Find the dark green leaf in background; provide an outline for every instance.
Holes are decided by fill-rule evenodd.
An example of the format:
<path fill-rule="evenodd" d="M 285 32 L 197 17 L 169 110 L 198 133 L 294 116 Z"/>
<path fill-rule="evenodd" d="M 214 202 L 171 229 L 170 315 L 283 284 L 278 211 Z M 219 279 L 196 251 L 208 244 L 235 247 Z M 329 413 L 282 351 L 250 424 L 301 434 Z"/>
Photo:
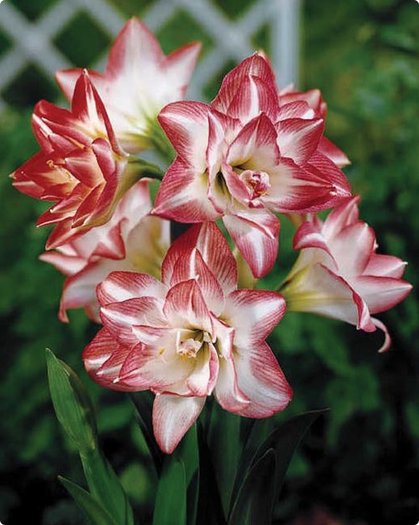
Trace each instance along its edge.
<path fill-rule="evenodd" d="M 153 525 L 187 525 L 186 480 L 185 466 L 182 462 L 171 456 L 168 456 L 163 467 L 157 490 L 157 494 L 154 508 Z"/>

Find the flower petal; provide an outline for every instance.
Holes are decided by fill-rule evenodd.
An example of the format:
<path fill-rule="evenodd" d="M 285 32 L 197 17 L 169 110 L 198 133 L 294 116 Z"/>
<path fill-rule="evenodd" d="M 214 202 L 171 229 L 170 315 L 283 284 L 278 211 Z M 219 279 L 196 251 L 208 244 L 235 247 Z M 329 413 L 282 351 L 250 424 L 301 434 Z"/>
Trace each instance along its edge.
<path fill-rule="evenodd" d="M 98 286 L 97 293 L 98 299 L 102 306 L 111 303 L 119 302 L 136 297 L 152 296 L 160 298 L 164 298 L 167 291 L 167 287 L 159 281 L 150 275 L 133 272 L 113 272 Z"/>
<path fill-rule="evenodd" d="M 264 113 L 254 118 L 243 127 L 230 147 L 227 156 L 226 162 L 232 166 L 239 166 L 244 169 L 248 169 L 256 171 L 269 170 L 269 167 L 278 163 L 280 156 L 279 150 L 276 142 L 277 138 L 277 134 L 274 126 L 271 121 Z"/>
<path fill-rule="evenodd" d="M 179 156 L 198 172 L 203 173 L 206 168 L 206 152 L 208 141 L 208 117 L 210 110 L 210 106 L 204 103 L 187 101 L 180 101 L 169 104 L 163 108 L 158 117 L 159 122 L 173 145 Z"/>
<path fill-rule="evenodd" d="M 278 104 L 278 97 L 276 91 L 276 87 L 271 83 L 266 82 L 258 76 L 250 75 L 244 77 L 236 94 L 230 103 L 227 114 L 232 117 L 238 119 L 243 123 L 248 122 L 262 113 L 266 114 L 274 122 L 277 118 L 279 109 Z"/>
<path fill-rule="evenodd" d="M 171 326 L 181 328 L 200 329 L 212 334 L 212 324 L 210 314 L 200 288 L 196 280 L 192 279 L 187 281 L 181 282 L 171 288 L 167 294 L 163 310 L 168 319 Z"/>
<path fill-rule="evenodd" d="M 277 126 L 278 136 L 278 144 L 281 155 L 292 159 L 297 164 L 302 164 L 308 161 L 317 148 L 324 129 L 324 123 L 323 119 L 287 119 L 279 122 Z"/>
<path fill-rule="evenodd" d="M 118 376 L 120 369 L 131 350 L 131 348 L 120 344 L 115 340 L 108 330 L 104 328 L 99 331 L 95 337 L 85 348 L 82 356 L 86 370 L 93 380 L 100 385 L 106 388 L 125 391 L 131 389 L 114 382 Z"/>
<path fill-rule="evenodd" d="M 153 406 L 153 428 L 155 436 L 161 450 L 167 454 L 171 454 L 177 446 L 180 441 L 196 420 L 203 408 L 206 397 L 183 397 L 179 396 L 162 394 L 156 396 Z"/>
<path fill-rule="evenodd" d="M 285 313 L 286 306 L 283 297 L 279 294 L 275 292 L 260 290 L 236 290 L 229 295 L 226 301 L 223 317 L 229 325 L 235 329 L 234 345 L 240 347 L 252 347 L 265 339 L 272 331 L 282 318 Z"/>
<path fill-rule="evenodd" d="M 237 383 L 237 376 L 233 359 L 230 356 L 230 358 L 219 359 L 219 371 L 216 385 L 214 393 L 219 404 L 226 410 L 233 413 L 240 413 L 249 406 L 250 401 L 240 390 Z"/>
<path fill-rule="evenodd" d="M 358 206 L 360 199 L 359 195 L 356 195 L 351 198 L 349 198 L 330 212 L 325 221 L 323 227 L 323 232 L 326 238 L 330 239 L 336 236 L 345 228 L 358 222 L 359 220 L 359 215 Z"/>
<path fill-rule="evenodd" d="M 322 264 L 317 263 L 306 267 L 294 276 L 290 285 L 281 290 L 285 298 L 288 311 L 294 311 L 309 312 L 344 321 L 354 325 L 361 329 L 368 331 L 374 330 L 366 303 L 361 298 L 344 278 L 338 275 Z"/>
<path fill-rule="evenodd" d="M 178 157 L 169 168 L 164 177 L 156 197 L 155 207 L 152 213 L 159 216 L 180 222 L 194 223 L 215 220 L 219 215 L 209 200 L 207 195 L 208 185 L 208 176 L 204 171 L 198 171 L 185 162 L 182 158 Z"/>
<path fill-rule="evenodd" d="M 339 235 L 328 241 L 328 245 L 338 265 L 340 274 L 345 277 L 362 275 L 367 265 L 375 245 L 375 234 L 372 228 L 363 222 L 359 221 L 343 229 Z M 348 247 L 350 247 L 350 254 L 348 254 Z"/>
<path fill-rule="evenodd" d="M 250 348 L 239 348 L 234 358 L 234 362 L 237 375 L 238 387 L 249 400 L 249 404 L 237 413 L 243 416 L 255 418 L 260 418 L 269 417 L 277 412 L 286 408 L 292 397 L 292 390 L 285 377 L 276 359 L 268 345 L 262 340 L 258 344 Z"/>
<path fill-rule="evenodd" d="M 237 212 L 233 215 L 226 215 L 223 219 L 225 225 L 229 233 L 233 239 L 244 258 L 249 265 L 254 276 L 258 278 L 267 274 L 272 268 L 275 262 L 278 250 L 279 224 L 278 219 L 267 210 L 259 209 L 250 209 Z"/>
<path fill-rule="evenodd" d="M 345 153 L 328 139 L 323 136 L 320 140 L 318 150 L 340 168 L 347 166 L 351 163 Z"/>
<path fill-rule="evenodd" d="M 172 279 L 173 270 L 177 260 L 187 251 L 196 247 L 206 264 L 211 271 L 216 277 L 225 294 L 229 293 L 237 287 L 237 271 L 235 259 L 224 236 L 214 222 L 204 222 L 204 223 L 193 225 L 172 244 L 162 264 L 162 281 L 169 285 Z"/>
<path fill-rule="evenodd" d="M 407 263 L 403 261 L 397 257 L 389 255 L 377 254 L 373 253 L 371 256 L 365 269 L 365 275 L 374 276 L 389 277 L 398 279 L 402 277 L 406 267 Z"/>
<path fill-rule="evenodd" d="M 186 384 L 190 390 L 192 395 L 201 397 L 204 396 L 211 395 L 217 380 L 219 367 L 219 360 L 217 352 L 212 343 L 208 343 L 206 348 L 201 348 L 194 360 L 194 369 L 187 379 Z"/>
<path fill-rule="evenodd" d="M 358 294 L 362 296 L 368 307 L 371 314 L 379 313 L 394 307 L 406 298 L 412 290 L 412 285 L 404 280 L 396 278 L 364 275 L 357 277 L 354 285 Z"/>
<path fill-rule="evenodd" d="M 195 363 L 193 359 L 182 359 L 182 357 L 176 354 L 176 333 L 167 331 L 165 336 L 162 337 L 158 346 L 151 346 L 145 345 L 140 348 L 138 352 L 132 352 L 129 357 L 124 363 L 119 376 L 119 382 L 138 389 L 151 389 L 155 392 L 161 393 L 166 392 L 177 393 L 176 388 L 179 383 L 183 386 L 183 394 L 192 395 L 191 389 L 186 388 L 186 381 L 193 372 Z"/>
<path fill-rule="evenodd" d="M 273 88 L 276 92 L 276 82 L 274 73 L 269 63 L 262 54 L 257 53 L 245 59 L 224 77 L 220 90 L 215 99 L 212 101 L 211 106 L 221 112 L 228 114 L 230 106 L 241 87 L 243 81 L 250 76 L 258 77 Z"/>
<path fill-rule="evenodd" d="M 167 323 L 161 311 L 162 301 L 154 297 L 137 297 L 123 301 L 112 303 L 102 307 L 100 311 L 101 318 L 104 325 L 113 335 L 122 344 L 133 346 L 139 342 L 137 334 L 132 328 L 136 325 L 149 325 L 159 327 L 164 327 Z"/>
<path fill-rule="evenodd" d="M 206 264 L 196 247 L 188 251 L 185 251 L 181 258 L 179 257 L 174 267 L 170 285 L 172 287 L 180 282 L 195 279 L 198 283 L 207 305 L 210 310 L 217 315 L 222 311 L 224 303 L 224 293 L 217 279 Z"/>

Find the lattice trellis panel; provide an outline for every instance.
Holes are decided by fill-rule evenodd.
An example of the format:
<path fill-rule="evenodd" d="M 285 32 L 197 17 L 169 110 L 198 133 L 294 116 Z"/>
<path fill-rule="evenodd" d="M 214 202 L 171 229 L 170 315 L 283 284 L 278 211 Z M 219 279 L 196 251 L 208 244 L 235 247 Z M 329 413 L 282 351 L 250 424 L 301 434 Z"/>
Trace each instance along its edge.
<path fill-rule="evenodd" d="M 239 61 L 254 51 L 253 36 L 268 26 L 270 34 L 270 51 L 280 84 L 285 85 L 292 81 L 297 82 L 298 60 L 298 18 L 301 0 L 256 0 L 233 21 L 228 17 L 224 11 L 209 0 L 156 0 L 142 18 L 154 33 L 165 27 L 180 11 L 186 12 L 213 43 L 212 46 L 199 63 L 189 91 L 189 98 L 205 98 L 204 89 L 225 67 L 227 63 Z M 34 66 L 51 79 L 56 70 L 74 65 L 68 57 L 60 51 L 57 41 L 69 23 L 78 15 L 88 16 L 101 33 L 113 38 L 127 19 L 105 0 L 57 0 L 44 11 L 40 17 L 31 21 L 17 7 L 8 0 L 4 0 L 0 5 L 0 31 L 4 34 L 11 44 L 5 53 L 0 54 L 0 111 L 8 105 L 2 96 L 5 90 L 29 65 Z M 94 66 L 102 68 L 106 53 L 106 49 Z M 185 24 L 186 34 L 188 29 Z"/>

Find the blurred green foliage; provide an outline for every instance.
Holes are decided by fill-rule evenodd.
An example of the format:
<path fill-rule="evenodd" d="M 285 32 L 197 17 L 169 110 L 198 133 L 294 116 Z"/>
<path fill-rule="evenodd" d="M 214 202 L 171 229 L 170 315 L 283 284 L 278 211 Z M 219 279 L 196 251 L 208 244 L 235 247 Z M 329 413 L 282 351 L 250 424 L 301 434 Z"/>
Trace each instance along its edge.
<path fill-rule="evenodd" d="M 91 383 L 82 370 L 80 353 L 95 331 L 81 312 L 72 312 L 70 325 L 61 325 L 56 316 L 63 278 L 51 267 L 38 261 L 48 232 L 34 228 L 34 222 L 45 206 L 13 190 L 7 175 L 37 150 L 30 128 L 30 105 L 40 98 L 54 98 L 58 93 L 51 79 L 41 79 L 29 68 L 4 95 L 18 109 L 0 115 L 0 328 L 1 354 L 0 381 L 0 520 L 10 525 L 26 523 L 29 515 L 33 525 L 68 525 L 82 523 L 82 518 L 56 480 L 58 472 L 82 482 L 82 473 L 71 444 L 66 441 L 54 417 L 47 386 L 44 347 L 49 347 L 81 374 L 97 405 L 102 446 L 146 524 L 150 518 L 156 485 L 146 448 L 135 422 L 131 406 L 122 394 L 102 391 Z M 276 508 L 278 523 L 290 523 L 299 511 L 322 504 L 343 518 L 363 520 L 368 525 L 415 525 L 419 519 L 419 467 L 418 446 L 419 434 L 418 371 L 419 309 L 415 290 L 405 303 L 381 316 L 393 335 L 393 350 L 385 355 L 377 355 L 381 334 L 364 334 L 347 325 L 302 314 L 288 314 L 270 339 L 296 395 L 290 408 L 276 419 L 285 419 L 304 410 L 331 407 L 330 415 L 318 421 L 293 461 L 281 502 Z M 352 0 L 348 2 L 306 0 L 303 10 L 301 72 L 302 88 L 320 87 L 328 105 L 327 135 L 348 154 L 353 164 L 346 170 L 354 189 L 362 195 L 361 215 L 376 229 L 381 251 L 394 254 L 410 262 L 405 277 L 417 287 L 419 258 L 418 168 L 419 118 L 419 6 L 412 0 Z M 194 38 L 204 41 L 204 53 L 211 48 L 211 39 L 191 20 L 179 14 L 158 34 L 166 51 Z M 281 254 L 276 270 L 265 282 L 266 286 L 279 283 L 295 257 L 290 248 L 292 227 L 283 220 Z M 105 43 L 105 37 L 85 29 L 86 44 L 80 47 L 79 64 L 92 62 Z M 152 1 L 115 0 L 115 5 L 127 15 L 142 14 Z M 251 1 L 230 0 L 217 2 L 232 18 Z M 74 32 L 69 25 L 67 37 L 57 41 L 70 58 L 74 56 Z M 18 7 L 26 9 L 28 18 L 38 17 L 40 3 L 15 1 Z M 206 89 L 209 96 L 216 92 L 219 77 Z M 255 36 L 255 46 L 267 41 L 265 32 Z M 7 45 L 0 32 L 0 47 Z"/>

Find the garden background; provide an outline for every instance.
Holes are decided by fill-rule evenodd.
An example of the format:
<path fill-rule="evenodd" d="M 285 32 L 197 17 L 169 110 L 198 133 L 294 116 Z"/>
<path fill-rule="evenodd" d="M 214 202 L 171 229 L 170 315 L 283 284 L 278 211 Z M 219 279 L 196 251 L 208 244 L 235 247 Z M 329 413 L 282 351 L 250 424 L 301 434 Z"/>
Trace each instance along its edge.
<path fill-rule="evenodd" d="M 22 67 L 15 79 L 0 89 L 3 106 L 0 116 L 0 519 L 5 525 L 77 525 L 84 520 L 57 480 L 59 473 L 83 483 L 77 455 L 56 422 L 48 392 L 44 351 L 47 346 L 79 372 L 96 402 L 102 446 L 146 524 L 151 514 L 155 485 L 132 409 L 124 394 L 105 391 L 90 382 L 82 369 L 81 350 L 98 328 L 89 323 L 82 312 L 70 312 L 71 324 L 61 324 L 56 317 L 63 277 L 50 266 L 37 260 L 49 232 L 33 226 L 44 205 L 14 191 L 7 175 L 37 150 L 30 128 L 30 111 L 38 99 L 62 100 L 51 76 L 45 74 L 35 60 Z M 415 288 L 408 300 L 382 317 L 393 337 L 393 349 L 386 355 L 377 355 L 381 334 L 363 334 L 348 325 L 303 314 L 289 314 L 280 324 L 270 341 L 296 394 L 291 405 L 278 419 L 286 419 L 305 410 L 328 407 L 332 410 L 315 424 L 292 462 L 282 495 L 276 509 L 277 524 L 288 525 L 415 525 L 419 520 L 419 423 L 418 381 L 419 361 L 419 307 Z M 413 0 L 306 0 L 301 6 L 299 88 L 320 88 L 328 104 L 327 134 L 349 157 L 353 164 L 345 169 L 355 192 L 362 193 L 361 216 L 376 229 L 381 251 L 408 260 L 406 279 L 418 285 L 419 233 L 419 5 Z M 111 38 L 82 7 L 54 37 L 54 45 L 68 62 L 89 67 L 106 54 Z M 166 52 L 195 39 L 203 41 L 203 57 L 210 57 L 217 43 L 188 10 L 177 7 L 156 33 Z M 265 281 L 271 285 L 279 283 L 295 257 L 290 248 L 291 230 L 283 220 L 281 263 Z M 219 0 L 213 4 L 231 25 L 255 7 L 252 0 Z M 11 3 L 26 20 L 37 21 L 56 0 L 4 0 L 4 4 Z M 124 18 L 144 15 L 154 6 L 151 0 L 114 0 L 113 8 Z M 202 88 L 207 99 L 215 95 L 222 77 L 238 60 L 228 60 Z M 254 48 L 269 50 L 273 38 L 268 23 L 256 28 L 251 40 Z M 0 62 L 14 44 L 0 23 Z"/>

